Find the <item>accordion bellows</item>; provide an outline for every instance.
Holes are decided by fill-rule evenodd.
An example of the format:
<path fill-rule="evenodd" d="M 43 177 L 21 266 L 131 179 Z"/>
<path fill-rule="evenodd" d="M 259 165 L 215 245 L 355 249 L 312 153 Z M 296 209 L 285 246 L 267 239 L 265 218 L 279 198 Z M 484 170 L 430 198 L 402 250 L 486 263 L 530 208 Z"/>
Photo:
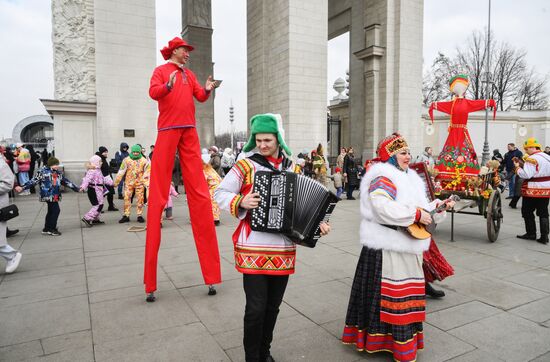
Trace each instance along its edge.
<path fill-rule="evenodd" d="M 295 243 L 309 247 L 314 247 L 320 236 L 320 223 L 328 220 L 339 199 L 322 184 L 310 178 L 290 172 L 284 172 L 276 173 L 264 171 L 257 171 L 255 175 L 253 191 L 260 194 L 260 205 L 251 212 L 251 230 L 266 232 L 281 233 L 287 236 Z"/>

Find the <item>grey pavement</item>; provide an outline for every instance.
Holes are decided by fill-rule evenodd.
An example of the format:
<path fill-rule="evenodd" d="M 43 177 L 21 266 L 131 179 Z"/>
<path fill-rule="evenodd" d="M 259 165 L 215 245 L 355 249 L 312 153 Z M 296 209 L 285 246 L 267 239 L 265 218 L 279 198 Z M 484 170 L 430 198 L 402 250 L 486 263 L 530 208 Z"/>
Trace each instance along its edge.
<path fill-rule="evenodd" d="M 236 223 L 228 214 L 222 214 L 222 224 L 217 228 L 222 262 L 223 284 L 219 285 L 217 296 L 207 296 L 207 288 L 203 285 L 184 198 L 177 199 L 174 206 L 174 221 L 165 221 L 159 260 L 157 303 L 146 303 L 142 282 L 145 232 L 126 232 L 128 224 L 119 225 L 120 212 L 107 212 L 102 216 L 107 225 L 84 228 L 79 219 L 90 207 L 85 194 L 66 193 L 61 204 L 59 228 L 64 234 L 58 237 L 41 235 L 46 208 L 34 196 L 16 197 L 22 214 L 8 225 L 22 231 L 9 242 L 24 253 L 19 270 L 10 276 L 0 271 L 0 361 L 243 361 L 242 330 L 244 303 L 241 276 L 233 267 L 231 235 Z M 436 239 L 441 250 L 455 267 L 457 274 L 438 284 L 448 294 L 444 299 L 428 301 L 424 351 L 419 352 L 418 361 L 550 361 L 550 247 L 515 238 L 524 231 L 520 211 L 504 207 L 505 220 L 497 242 L 491 243 L 487 240 L 485 219 L 481 216 L 457 215 L 455 219 L 455 242 L 450 243 L 450 217 L 437 228 Z M 296 274 L 291 277 L 275 332 L 272 353 L 276 361 L 391 361 L 388 353 L 370 355 L 340 342 L 350 289 L 360 248 L 358 241 L 359 201 L 343 201 L 337 207 L 331 222 L 333 231 L 313 249 L 299 247 Z"/>

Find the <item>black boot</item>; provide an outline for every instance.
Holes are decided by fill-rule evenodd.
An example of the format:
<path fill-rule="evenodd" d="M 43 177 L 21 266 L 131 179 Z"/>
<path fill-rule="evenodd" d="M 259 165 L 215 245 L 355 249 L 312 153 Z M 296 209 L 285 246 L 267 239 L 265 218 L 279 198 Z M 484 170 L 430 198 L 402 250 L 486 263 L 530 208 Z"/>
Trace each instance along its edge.
<path fill-rule="evenodd" d="M 6 228 L 6 237 L 8 238 L 18 233 L 19 231 L 19 229 L 15 229 L 11 230 L 8 228 Z"/>
<path fill-rule="evenodd" d="M 151 302 L 155 302 L 156 298 L 154 294 L 154 292 L 150 292 L 152 293 L 148 293 L 146 297 L 146 302 L 153 303 Z"/>
<path fill-rule="evenodd" d="M 548 244 L 549 242 L 548 236 L 550 227 L 549 222 L 549 218 L 540 218 L 540 225 L 541 237 L 536 241 L 542 244 Z"/>
<path fill-rule="evenodd" d="M 510 207 L 514 209 L 518 208 L 517 207 L 517 204 L 520 198 L 519 196 L 514 196 L 512 199 L 512 200 L 509 204 Z"/>
<path fill-rule="evenodd" d="M 517 238 L 528 240 L 536 240 L 536 223 L 534 218 L 526 219 L 524 218 L 526 233 L 522 235 L 517 235 Z"/>
<path fill-rule="evenodd" d="M 432 286 L 430 283 L 426 282 L 425 285 L 425 294 L 433 298 L 441 298 L 445 296 L 445 292 L 441 290 L 438 290 L 432 287 Z"/>

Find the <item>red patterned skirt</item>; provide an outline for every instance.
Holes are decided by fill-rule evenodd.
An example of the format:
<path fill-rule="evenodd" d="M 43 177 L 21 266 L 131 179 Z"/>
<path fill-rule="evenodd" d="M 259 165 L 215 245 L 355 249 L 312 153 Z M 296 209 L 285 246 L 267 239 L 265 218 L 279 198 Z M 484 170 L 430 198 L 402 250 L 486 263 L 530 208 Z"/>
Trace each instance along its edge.
<path fill-rule="evenodd" d="M 447 261 L 441 253 L 438 248 L 433 238 L 432 237 L 430 244 L 429 249 L 423 253 L 423 269 L 426 282 L 432 282 L 436 280 L 442 281 L 447 277 L 454 274 L 454 269 Z"/>
<path fill-rule="evenodd" d="M 415 304 L 420 304 L 424 301 L 423 280 L 421 282 L 422 286 L 421 295 L 407 297 L 405 302 L 400 302 L 401 298 L 391 298 L 384 295 L 382 277 L 382 250 L 375 250 L 367 247 L 363 247 L 357 267 L 352 287 L 344 329 L 341 341 L 346 344 L 353 344 L 358 351 L 365 351 L 369 353 L 388 352 L 392 353 L 394 360 L 411 362 L 416 360 L 417 350 L 424 349 L 423 328 L 422 322 L 414 322 L 403 324 L 408 315 L 424 308 L 420 308 Z M 400 324 L 394 324 L 383 321 L 384 312 L 403 313 Z M 404 309 L 398 310 L 388 310 L 389 305 L 387 305 L 389 300 L 393 300 L 397 304 L 401 304 Z M 406 306 L 407 302 L 415 305 Z"/>

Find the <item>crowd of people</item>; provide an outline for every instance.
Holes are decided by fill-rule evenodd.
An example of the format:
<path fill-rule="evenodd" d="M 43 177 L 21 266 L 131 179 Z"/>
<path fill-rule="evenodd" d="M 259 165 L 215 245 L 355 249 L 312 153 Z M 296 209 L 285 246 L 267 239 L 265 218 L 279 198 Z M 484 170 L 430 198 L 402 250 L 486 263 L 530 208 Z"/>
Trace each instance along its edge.
<path fill-rule="evenodd" d="M 13 150 L 4 147 L 0 161 L 0 256 L 7 260 L 6 273 L 15 272 L 23 255 L 7 243 L 6 219 L 2 210 L 9 206 L 8 194 L 13 190 L 24 195 L 38 185 L 40 201 L 47 203 L 47 213 L 42 234 L 56 236 L 61 234 L 57 227 L 63 186 L 78 192 L 86 192 L 91 206 L 81 219 L 85 228 L 102 224 L 101 215 L 106 198 L 109 205 L 106 211 L 117 211 L 113 198 L 116 189 L 125 206 L 119 223 L 130 222 L 132 201 L 136 201 L 136 222 L 147 223 L 144 271 L 146 302 L 156 301 L 158 256 L 161 241 L 162 211 L 168 220 L 173 218 L 173 197 L 179 197 L 178 187 L 184 183 L 191 223 L 202 275 L 209 295 L 216 295 L 215 285 L 222 282 L 219 249 L 215 226 L 220 224 L 220 210 L 225 210 L 238 220 L 238 225 L 232 236 L 235 267 L 243 276 L 243 288 L 245 296 L 243 342 L 246 362 L 274 362 L 271 350 L 274 329 L 290 275 L 295 273 L 297 243 L 286 232 L 253 229 L 251 212 L 261 206 L 262 195 L 254 191 L 256 173 L 278 174 L 283 171 L 301 173 L 327 186 L 331 179 L 339 199 L 345 192 L 348 200 L 354 200 L 353 192 L 361 185 L 359 207 L 361 221 L 358 227 L 361 250 L 352 284 L 341 342 L 354 345 L 360 352 L 390 352 L 396 361 L 415 361 L 418 349 L 424 349 L 423 326 L 426 316 L 426 296 L 444 297 L 443 291 L 436 290 L 430 283 L 452 276 L 455 271 L 439 251 L 433 237 L 404 230 L 414 225 L 424 229 L 443 220 L 455 203 L 454 199 L 428 201 L 423 181 L 417 173 L 410 170 L 411 163 L 424 162 L 429 167 L 438 167 L 431 146 L 413 160 L 406 139 L 396 132 L 379 141 L 375 158 L 362 164 L 352 147 L 341 149 L 332 172 L 322 145 L 310 152 L 305 150 L 292 159 L 292 151 L 285 142 L 282 118 L 279 114 L 257 114 L 250 119 L 248 140 L 239 153 L 213 146 L 201 150 L 196 129 L 194 101 L 204 102 L 219 85 L 210 75 L 203 86 L 199 84 L 194 73 L 185 67 L 193 47 L 177 36 L 160 51 L 166 63 L 156 68 L 151 78 L 149 94 L 159 105 L 157 140 L 147 156 L 145 147 L 123 143 L 110 161 L 107 147 L 99 147 L 82 169 L 83 177 L 79 185 L 66 178 L 56 156 L 42 157 L 20 144 Z M 519 237 L 548 245 L 550 182 L 550 156 L 534 138 L 529 138 L 523 145 L 526 157 L 511 143 L 504 157 L 496 149 L 493 158 L 499 161 L 507 176 L 511 207 L 523 196 L 522 211 L 527 232 Z M 326 220 L 317 225 L 322 238 L 331 232 L 332 227 Z M 454 127 L 460 131 L 452 133 L 461 143 L 469 139 L 464 127 Z M 448 113 L 457 112 L 449 101 L 433 105 Z M 468 167 L 476 171 L 479 167 L 472 147 Z M 462 101 L 465 114 L 483 105 Z M 464 94 L 464 77 L 451 81 Z M 537 239 L 534 211 L 539 215 L 541 236 Z M 448 139 L 445 149 L 452 150 Z M 35 162 L 42 159 L 43 167 Z"/>

